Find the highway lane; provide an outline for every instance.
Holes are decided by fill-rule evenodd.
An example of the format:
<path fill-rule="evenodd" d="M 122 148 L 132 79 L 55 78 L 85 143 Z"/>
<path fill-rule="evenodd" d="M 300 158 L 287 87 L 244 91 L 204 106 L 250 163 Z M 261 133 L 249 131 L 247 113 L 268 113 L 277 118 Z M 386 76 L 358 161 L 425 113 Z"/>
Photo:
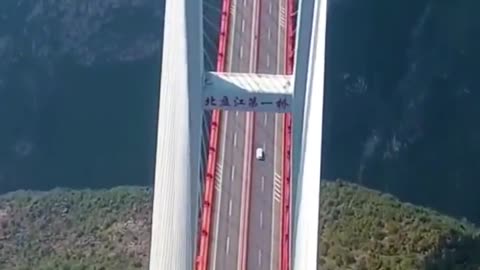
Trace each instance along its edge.
<path fill-rule="evenodd" d="M 245 152 L 252 147 L 246 148 L 245 142 L 251 134 L 247 133 L 247 113 L 235 111 L 223 111 L 222 116 L 222 123 L 220 129 L 220 142 L 219 157 L 217 165 L 215 200 L 213 211 L 213 223 L 209 265 L 209 269 L 236 269 L 241 262 L 241 248 L 242 243 L 241 234 L 243 217 L 241 213 L 245 206 L 245 183 L 244 178 L 250 175 L 245 175 L 244 168 L 250 162 L 245 157 Z M 228 45 L 226 71 L 235 72 L 252 72 L 255 67 L 256 52 L 254 24 L 256 19 L 252 14 L 254 7 L 254 1 L 238 0 L 233 0 Z"/>
<path fill-rule="evenodd" d="M 266 270 L 279 269 L 279 264 L 281 228 L 281 187 L 282 167 L 281 163 L 283 155 L 282 143 L 283 137 L 283 114 L 267 113 L 255 113 L 254 148 L 261 147 L 265 150 L 265 161 L 252 160 L 252 185 L 250 206 L 248 242 L 247 269 Z M 259 56 L 257 72 L 262 73 L 279 74 L 284 73 L 285 66 L 284 62 L 286 45 L 285 41 L 285 12 L 281 11 L 285 9 L 286 1 L 282 0 L 261 0 L 260 12 L 259 49 Z"/>
<path fill-rule="evenodd" d="M 278 269 L 279 256 L 281 206 L 280 204 L 283 118 L 283 114 L 257 113 L 253 124 L 256 129 L 252 148 L 245 144 L 245 140 L 251 136 L 246 129 L 248 113 L 229 111 L 222 113 L 222 121 L 220 138 L 221 144 L 217 168 L 216 185 L 216 196 L 214 210 L 213 235 L 211 244 L 210 269 L 238 269 L 242 264 L 241 250 L 242 240 L 242 222 L 247 220 L 248 228 L 246 256 L 248 269 Z M 237 72 L 283 73 L 285 53 L 285 27 L 281 10 L 285 0 L 237 0 L 232 2 L 232 9 L 226 71 Z M 264 147 L 266 154 L 265 161 L 246 160 L 245 151 L 251 151 L 257 147 Z M 252 162 L 252 178 L 243 171 L 246 162 Z M 250 199 L 246 198 L 245 180 L 251 180 Z M 246 209 L 245 201 L 250 203 L 248 217 L 243 217 L 241 213 Z M 256 12 L 262 12 L 261 16 Z"/>
<path fill-rule="evenodd" d="M 245 115 L 237 114 L 231 111 L 222 113 L 223 121 L 221 128 L 221 142 L 222 146 L 220 151 L 219 162 L 216 170 L 220 172 L 216 178 L 216 205 L 214 214 L 216 218 L 214 222 L 213 230 L 216 237 L 212 238 L 212 247 L 217 252 L 211 253 L 211 269 L 234 269 L 237 262 L 238 250 L 240 217 L 241 191 L 242 184 L 240 180 L 242 175 L 242 163 L 244 159 L 244 154 L 242 150 L 245 148 L 245 132 L 229 132 L 232 130 L 245 130 Z M 233 114 L 236 118 L 235 121 L 230 120 Z M 236 155 L 228 154 L 235 151 Z"/>

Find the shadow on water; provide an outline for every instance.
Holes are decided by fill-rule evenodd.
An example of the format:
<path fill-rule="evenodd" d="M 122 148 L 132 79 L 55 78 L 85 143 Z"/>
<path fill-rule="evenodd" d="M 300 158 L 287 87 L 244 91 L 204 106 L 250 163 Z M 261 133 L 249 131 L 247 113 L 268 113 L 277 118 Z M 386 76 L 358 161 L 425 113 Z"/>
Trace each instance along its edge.
<path fill-rule="evenodd" d="M 480 264 L 480 241 L 479 237 L 469 237 L 467 240 L 465 236 L 455 237 L 455 233 L 451 235 L 453 236 L 446 239 L 440 239 L 441 244 L 438 245 L 444 247 L 440 250 L 434 249 L 430 256 L 426 258 L 425 270 L 448 270 L 452 269 L 473 270 L 478 269 L 478 264 Z"/>
<path fill-rule="evenodd" d="M 7 20 L 3 27 L 9 26 L 11 35 L 1 40 L 0 52 L 3 60 L 0 64 L 0 163 L 0 193 L 21 189 L 47 190 L 58 186 L 74 188 L 100 188 L 121 185 L 151 185 L 153 177 L 161 45 L 161 38 L 163 30 L 163 3 L 146 0 L 133 3 L 115 4 L 111 2 L 89 3 L 89 9 L 84 9 L 81 3 L 64 6 L 58 5 L 42 9 L 27 19 L 18 21 L 18 17 L 30 14 L 32 9 L 49 4 L 24 1 L 15 17 L 3 16 L 0 20 Z M 16 28 L 26 29 L 26 35 L 16 34 Z M 41 14 L 42 10 L 48 10 L 49 14 Z M 14 8 L 5 3 L 6 8 Z M 68 10 L 77 10 L 71 14 Z"/>
<path fill-rule="evenodd" d="M 82 188 L 101 188 L 122 185 L 153 185 L 156 138 L 156 127 L 163 27 L 164 1 L 160 4 L 150 0 L 142 0 L 134 3 L 127 2 L 118 4 L 107 2 L 97 6 L 92 2 L 90 13 L 77 16 L 73 13 L 66 17 L 39 15 L 38 25 L 43 25 L 45 31 L 55 29 L 50 35 L 39 32 L 24 21 L 18 19 L 23 13 L 19 12 L 16 16 L 0 18 L 4 31 L 15 34 L 15 29 L 25 27 L 31 32 L 29 36 L 13 35 L 0 39 L 0 53 L 5 59 L 0 65 L 0 174 L 0 193 L 21 189 L 48 190 L 55 187 Z M 220 0 L 211 0 L 204 3 L 205 45 L 205 62 L 208 70 L 214 70 L 219 23 Z M 50 57 L 43 57 L 36 51 L 29 52 L 21 46 L 39 48 L 38 40 L 42 40 Z M 56 15 L 56 9 L 87 11 L 74 4 L 67 7 L 51 7 L 50 12 Z M 21 10 L 28 16 L 36 4 L 24 1 Z M 75 31 L 65 30 L 67 22 L 77 27 Z M 12 5 L 4 3 L 5 10 L 14 9 Z M 79 26 L 83 23 L 88 26 L 85 30 Z M 69 32 L 68 36 L 63 37 L 63 31 Z M 98 11 L 104 15 L 98 18 Z"/>
<path fill-rule="evenodd" d="M 13 114 L 12 118 L 16 118 L 16 126 L 10 126 L 13 136 L 17 141 L 9 160 L 2 164 L 4 170 L 2 192 L 12 189 L 24 188 L 45 190 L 58 186 L 77 188 L 82 187 L 105 187 L 125 184 L 148 185 L 153 176 L 153 165 L 157 95 L 158 60 L 137 61 L 131 64 L 113 65 L 99 65 L 92 67 L 82 67 L 66 60 L 56 64 L 57 71 L 55 75 L 54 91 L 43 103 L 41 108 L 25 119 Z M 20 132 L 26 134 L 27 142 L 18 141 L 17 136 Z"/>
<path fill-rule="evenodd" d="M 476 1 L 453 2 L 445 1 L 414 1 L 407 5 L 400 1 L 388 2 L 373 0 L 369 1 L 331 1 L 328 28 L 323 160 L 323 179 L 348 179 L 371 188 L 394 194 L 403 200 L 437 209 L 442 212 L 458 217 L 465 217 L 474 222 L 480 222 L 478 188 L 480 175 L 476 165 L 480 163 L 480 131 L 476 120 L 480 114 L 478 107 L 480 82 L 474 71 L 480 58 L 476 45 L 480 43 L 480 21 L 472 15 L 472 10 L 479 10 L 480 6 Z"/>

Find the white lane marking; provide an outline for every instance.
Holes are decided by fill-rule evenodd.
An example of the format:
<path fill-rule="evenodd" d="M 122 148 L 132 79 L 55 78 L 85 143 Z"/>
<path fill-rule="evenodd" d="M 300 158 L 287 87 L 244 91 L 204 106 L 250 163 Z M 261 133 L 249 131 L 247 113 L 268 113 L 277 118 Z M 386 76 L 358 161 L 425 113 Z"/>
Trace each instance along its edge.
<path fill-rule="evenodd" d="M 259 13 L 260 5 L 260 1 L 255 1 L 253 5 L 252 15 L 253 13 L 252 19 L 252 32 L 251 30 L 252 35 L 250 47 L 250 63 L 249 70 L 250 72 L 254 72 L 256 70 L 256 66 L 255 65 L 257 61 L 254 60 L 257 58 L 259 52 L 258 52 L 256 47 L 255 44 L 257 40 L 257 35 L 259 35 L 259 31 L 257 27 L 258 23 L 256 19 L 260 17 L 260 11 Z"/>
<path fill-rule="evenodd" d="M 264 125 L 267 126 L 268 116 L 268 115 L 269 114 L 265 113 L 264 121 Z"/>
<path fill-rule="evenodd" d="M 226 243 L 226 254 L 230 253 L 229 252 L 230 242 L 230 238 L 231 237 L 227 236 Z"/>
<path fill-rule="evenodd" d="M 271 55 L 267 54 L 266 59 L 266 66 L 269 67 L 270 65 L 270 56 Z"/>
<path fill-rule="evenodd" d="M 262 262 L 262 253 L 261 249 L 259 249 L 258 256 L 258 265 L 260 266 Z"/>
<path fill-rule="evenodd" d="M 229 205 L 229 210 L 228 211 L 230 217 L 232 213 L 232 201 L 230 198 Z"/>
<path fill-rule="evenodd" d="M 264 152 L 266 148 L 266 143 L 264 141 L 263 146 Z"/>
<path fill-rule="evenodd" d="M 219 236 L 220 212 L 219 210 L 221 206 L 220 204 L 223 190 L 221 188 L 222 186 L 220 185 L 220 190 L 216 193 L 218 197 L 215 208 L 213 211 L 217 210 L 216 218 L 215 227 L 215 235 L 214 237 L 218 238 Z M 224 128 L 219 130 L 221 131 L 222 149 L 221 153 L 220 162 L 222 164 L 224 164 L 225 159 L 226 133 L 225 135 L 226 129 Z M 213 264 L 215 270 L 216 264 L 216 258 L 219 246 L 215 242 L 214 246 L 213 251 Z M 223 127 L 226 127 L 228 122 L 228 111 L 223 112 L 224 115 L 223 120 Z M 219 179 L 222 180 L 223 176 L 222 174 Z"/>
<path fill-rule="evenodd" d="M 236 53 L 237 52 L 233 51 L 236 37 L 236 31 L 229 31 L 229 38 L 228 36 L 229 42 L 228 40 L 229 47 L 227 53 L 227 54 L 229 58 L 229 68 L 231 69 L 234 63 L 233 58 Z M 230 11 L 231 11 L 230 18 L 231 22 L 231 26 L 230 29 L 236 29 L 236 15 L 237 17 L 236 10 L 237 0 L 232 0 L 231 4 L 232 4 Z"/>
<path fill-rule="evenodd" d="M 274 183 L 276 180 L 277 170 L 281 169 L 281 164 L 279 167 L 277 161 L 279 153 L 283 153 L 283 146 L 277 147 L 279 141 L 279 135 L 281 139 L 281 132 L 279 133 L 279 125 L 281 125 L 283 118 L 281 114 L 276 113 L 274 116 L 275 129 L 274 136 Z M 281 232 L 280 230 L 282 222 L 280 221 L 277 222 L 271 222 L 271 242 L 270 247 L 272 251 L 277 247 L 276 240 L 281 241 Z M 277 202 L 275 198 L 275 190 L 271 199 L 272 201 L 272 221 L 280 219 L 281 210 L 280 201 Z M 270 260 L 271 267 L 270 270 L 275 270 L 274 267 L 277 267 L 275 261 L 278 261 L 278 257 L 272 256 L 271 255 Z"/>
<path fill-rule="evenodd" d="M 244 6 L 246 6 L 246 2 L 248 1 L 244 0 L 243 3 Z"/>
<path fill-rule="evenodd" d="M 285 24 L 282 24 L 282 21 L 284 21 L 285 15 L 285 9 L 282 5 L 286 4 L 283 2 L 279 2 L 281 3 L 278 9 L 278 14 L 279 20 L 277 32 L 277 37 L 281 40 L 286 40 L 287 36 L 286 38 L 287 33 Z M 277 58 L 279 62 L 278 61 L 277 68 L 277 73 L 282 72 L 284 72 L 285 66 L 285 58 L 284 56 L 288 53 L 287 51 L 287 47 L 286 42 L 279 42 L 277 45 Z M 283 45 L 283 50 L 281 50 L 281 49 Z"/>
<path fill-rule="evenodd" d="M 260 228 L 264 227 L 263 226 L 263 213 L 264 212 L 260 211 Z"/>
<path fill-rule="evenodd" d="M 282 178 L 279 174 L 275 173 L 274 182 L 274 199 L 279 202 L 281 201 L 282 197 Z"/>
<path fill-rule="evenodd" d="M 238 116 L 238 113 L 240 112 L 236 111 L 235 114 L 235 116 Z"/>
<path fill-rule="evenodd" d="M 215 177 L 215 188 L 218 190 L 220 190 L 222 182 L 223 168 L 223 164 L 222 166 L 221 162 L 217 162 L 216 166 Z M 218 161 L 222 160 L 222 157 L 223 153 L 221 152 L 220 151 L 217 159 L 220 160 Z M 223 143 L 222 144 L 223 146 Z"/>
<path fill-rule="evenodd" d="M 245 141 L 243 167 L 241 179 L 242 183 L 241 188 L 240 217 L 240 224 L 238 233 L 239 241 L 238 256 L 237 265 L 237 269 L 241 269 L 242 265 L 245 261 L 247 249 L 246 244 L 248 234 L 248 214 L 250 195 L 250 187 L 251 183 L 249 178 L 251 174 L 251 163 L 253 142 L 252 141 L 252 133 L 250 133 L 253 127 L 252 118 L 252 113 L 247 111 L 245 122 L 246 122 L 245 127 Z"/>
<path fill-rule="evenodd" d="M 243 57 L 243 45 L 241 45 L 240 50 L 240 59 L 244 58 Z"/>
<path fill-rule="evenodd" d="M 234 181 L 235 171 L 235 166 L 232 166 L 231 177 L 231 181 L 233 182 Z"/>
<path fill-rule="evenodd" d="M 233 143 L 236 148 L 237 144 L 237 134 L 235 131 L 234 136 L 234 142 Z"/>
<path fill-rule="evenodd" d="M 264 192 L 264 182 L 265 178 L 266 177 L 262 176 L 261 185 L 261 191 Z"/>
<path fill-rule="evenodd" d="M 269 14 L 272 14 L 272 2 L 270 2 L 269 7 Z"/>
<path fill-rule="evenodd" d="M 278 113 L 277 112 L 274 116 L 274 154 L 273 152 L 274 160 L 274 173 L 276 173 L 279 168 L 277 168 L 277 157 L 279 149 L 277 148 L 278 142 L 278 138 L 277 134 L 278 130 L 278 125 L 279 119 L 282 119 L 282 117 L 278 117 Z M 281 148 L 280 151 L 283 151 Z"/>
<path fill-rule="evenodd" d="M 271 28 L 268 28 L 268 40 L 271 40 L 271 34 L 272 36 L 271 29 Z"/>
<path fill-rule="evenodd" d="M 245 30 L 245 21 L 246 20 L 242 19 L 241 32 L 243 33 Z"/>

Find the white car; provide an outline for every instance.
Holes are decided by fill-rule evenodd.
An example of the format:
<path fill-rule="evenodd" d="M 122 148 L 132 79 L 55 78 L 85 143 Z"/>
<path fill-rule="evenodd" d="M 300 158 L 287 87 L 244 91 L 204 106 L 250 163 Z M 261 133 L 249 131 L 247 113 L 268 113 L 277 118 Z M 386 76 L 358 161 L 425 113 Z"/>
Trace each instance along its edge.
<path fill-rule="evenodd" d="M 257 148 L 256 151 L 256 159 L 259 160 L 264 160 L 264 150 L 261 148 Z"/>

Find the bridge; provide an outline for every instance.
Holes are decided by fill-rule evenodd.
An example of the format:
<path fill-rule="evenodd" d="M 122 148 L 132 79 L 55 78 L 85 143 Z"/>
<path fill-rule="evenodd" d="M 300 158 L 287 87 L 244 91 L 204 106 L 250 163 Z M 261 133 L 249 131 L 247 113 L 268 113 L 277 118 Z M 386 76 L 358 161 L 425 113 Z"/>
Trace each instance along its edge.
<path fill-rule="evenodd" d="M 223 0 L 216 72 L 205 72 L 203 60 L 203 21 L 202 0 L 166 0 L 163 53 L 160 92 L 150 263 L 150 270 L 177 269 L 182 270 L 193 269 L 204 270 L 211 269 L 317 270 L 317 245 L 320 184 L 326 18 L 327 0 L 300 0 L 296 13 L 294 0 Z M 264 159 L 255 157 L 255 149 L 262 149 L 265 154 Z M 210 129 L 206 132 L 201 131 L 206 119 Z"/>

